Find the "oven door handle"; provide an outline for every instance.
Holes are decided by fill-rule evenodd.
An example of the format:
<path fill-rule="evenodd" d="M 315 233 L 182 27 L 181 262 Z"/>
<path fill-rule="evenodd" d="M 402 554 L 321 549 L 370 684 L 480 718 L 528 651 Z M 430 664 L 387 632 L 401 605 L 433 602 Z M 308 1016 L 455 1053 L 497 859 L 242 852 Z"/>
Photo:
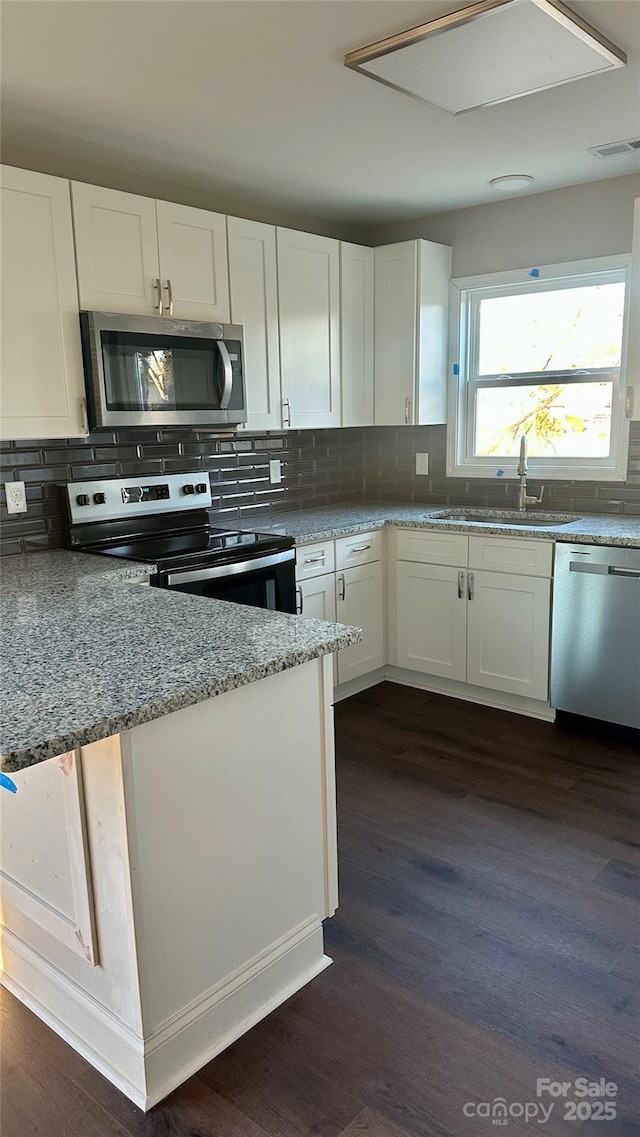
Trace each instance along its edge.
<path fill-rule="evenodd" d="M 226 344 L 223 340 L 216 340 L 216 345 L 223 363 L 224 373 L 224 383 L 220 401 L 220 410 L 227 410 L 231 398 L 233 382 L 233 373 L 231 359 Z"/>
<path fill-rule="evenodd" d="M 236 562 L 230 562 L 220 565 L 188 571 L 179 571 L 168 574 L 165 579 L 168 588 L 181 584 L 215 579 L 242 574 L 264 569 L 295 560 L 295 548 L 275 554 Z"/>

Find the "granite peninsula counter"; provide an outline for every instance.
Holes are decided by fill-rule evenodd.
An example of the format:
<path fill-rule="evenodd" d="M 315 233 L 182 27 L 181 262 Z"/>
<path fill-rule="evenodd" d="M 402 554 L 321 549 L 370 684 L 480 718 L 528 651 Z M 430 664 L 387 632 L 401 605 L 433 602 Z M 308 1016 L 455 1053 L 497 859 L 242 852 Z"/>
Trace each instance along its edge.
<path fill-rule="evenodd" d="M 147 587 L 149 567 L 81 553 L 55 552 L 5 558 L 3 565 L 2 659 L 4 699 L 2 746 L 7 781 L 0 791 L 3 983 L 140 1107 L 148 1109 L 332 962 L 324 955 L 322 921 L 336 911 L 337 891 L 332 652 L 359 641 L 359 629 Z"/>
<path fill-rule="evenodd" d="M 2 769 L 14 771 L 300 664 L 357 642 L 360 632 L 352 628 L 153 588 L 131 587 L 148 580 L 149 566 L 79 553 L 61 551 L 5 558 L 2 564 L 2 614 L 0 649 L 4 704 L 1 741 Z"/>

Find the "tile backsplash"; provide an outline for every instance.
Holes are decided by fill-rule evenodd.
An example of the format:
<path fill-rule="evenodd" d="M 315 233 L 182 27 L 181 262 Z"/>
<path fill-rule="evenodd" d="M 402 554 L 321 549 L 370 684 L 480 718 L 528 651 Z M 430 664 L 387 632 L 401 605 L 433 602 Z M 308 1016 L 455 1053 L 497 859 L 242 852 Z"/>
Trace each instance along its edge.
<path fill-rule="evenodd" d="M 223 526 L 245 521 L 254 514 L 360 501 L 364 494 L 364 432 L 360 429 L 291 431 L 281 434 L 224 437 L 207 431 L 166 429 L 159 431 L 92 432 L 86 440 L 51 441 L 37 440 L 1 444 L 0 455 L 2 489 L 0 493 L 1 551 L 5 554 L 59 547 L 64 543 L 62 514 L 57 484 L 71 480 L 162 475 L 162 473 L 209 471 L 213 500 L 211 524 Z M 7 516 L 4 481 L 21 480 L 26 484 L 28 513 Z M 282 483 L 273 486 L 269 479 L 269 459 L 278 458 L 282 461 Z"/>
<path fill-rule="evenodd" d="M 368 428 L 365 432 L 365 493 L 368 500 L 387 500 L 425 503 L 440 502 L 455 506 L 478 506 L 500 508 L 515 508 L 517 504 L 516 460 L 503 461 L 506 475 L 502 478 L 482 479 L 446 478 L 446 426 L 426 427 L 386 427 Z M 640 422 L 631 422 L 627 482 L 546 481 L 541 509 L 573 512 L 606 513 L 640 515 Z M 429 476 L 416 476 L 414 455 L 419 452 L 429 453 Z M 538 496 L 541 482 L 530 478 L 528 491 Z"/>
<path fill-rule="evenodd" d="M 122 476 L 145 476 L 172 472 L 208 470 L 213 493 L 212 525 L 244 523 L 253 515 L 353 502 L 387 500 L 457 505 L 507 507 L 515 505 L 515 476 L 503 479 L 453 479 L 445 477 L 445 426 L 425 427 L 367 427 L 223 437 L 212 432 L 192 430 L 94 432 L 85 440 L 37 440 L 5 443 L 0 447 L 1 482 L 20 479 L 26 483 L 28 513 L 8 517 L 3 486 L 0 492 L 1 551 L 7 554 L 62 546 L 64 529 L 56 484 L 70 480 Z M 632 423 L 628 478 L 625 483 L 551 482 L 546 487 L 543 508 L 577 512 L 605 512 L 640 516 L 640 422 Z M 282 483 L 270 485 L 268 460 L 278 457 L 282 462 Z M 429 453 L 429 476 L 415 475 L 415 452 Z M 534 493 L 539 484 L 532 480 L 530 487 Z"/>

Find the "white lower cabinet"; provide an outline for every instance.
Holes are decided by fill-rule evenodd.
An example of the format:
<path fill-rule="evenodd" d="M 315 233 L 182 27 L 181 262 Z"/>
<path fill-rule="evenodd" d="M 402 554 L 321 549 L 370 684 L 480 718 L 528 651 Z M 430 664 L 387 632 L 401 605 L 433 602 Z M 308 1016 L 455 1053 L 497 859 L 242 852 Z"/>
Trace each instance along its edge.
<path fill-rule="evenodd" d="M 466 680 L 467 626 L 465 572 L 454 567 L 406 562 L 397 562 L 397 663 L 399 667 L 462 681 Z"/>
<path fill-rule="evenodd" d="M 336 577 L 336 615 L 338 622 L 362 628 L 363 638 L 360 643 L 344 649 L 338 653 L 338 683 L 342 684 L 382 667 L 384 663 L 384 628 L 382 562 L 378 561 L 339 571 Z"/>
<path fill-rule="evenodd" d="M 313 578 L 299 581 L 297 585 L 297 608 L 298 614 L 325 621 L 336 622 L 336 601 L 335 578 L 333 572 Z"/>
<path fill-rule="evenodd" d="M 546 700 L 548 692 L 548 672 L 550 609 L 550 579 L 481 571 L 469 573 L 469 600 L 467 606 L 467 683 L 521 695 L 533 699 Z"/>
<path fill-rule="evenodd" d="M 552 544 L 495 538 L 470 538 L 467 556 L 467 538 L 458 536 L 460 560 L 457 564 L 428 563 L 429 556 L 441 557 L 441 538 L 428 532 L 412 544 L 412 531 L 400 531 L 397 536 L 397 554 L 411 559 L 397 559 L 395 565 L 395 664 L 404 669 L 539 701 L 548 700 Z M 475 569 L 480 553 L 496 570 Z M 519 573 L 499 571 L 502 566 L 510 567 L 515 561 L 520 565 Z"/>

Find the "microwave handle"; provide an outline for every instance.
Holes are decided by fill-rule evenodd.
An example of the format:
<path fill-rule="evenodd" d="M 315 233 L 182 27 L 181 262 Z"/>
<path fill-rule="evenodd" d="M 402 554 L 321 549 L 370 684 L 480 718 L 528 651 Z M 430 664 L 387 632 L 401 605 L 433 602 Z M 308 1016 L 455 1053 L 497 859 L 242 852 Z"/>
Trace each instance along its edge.
<path fill-rule="evenodd" d="M 223 340 L 215 340 L 218 349 L 223 363 L 224 371 L 224 382 L 220 405 L 221 410 L 227 410 L 231 398 L 233 379 L 233 374 L 231 361 L 227 347 Z"/>

